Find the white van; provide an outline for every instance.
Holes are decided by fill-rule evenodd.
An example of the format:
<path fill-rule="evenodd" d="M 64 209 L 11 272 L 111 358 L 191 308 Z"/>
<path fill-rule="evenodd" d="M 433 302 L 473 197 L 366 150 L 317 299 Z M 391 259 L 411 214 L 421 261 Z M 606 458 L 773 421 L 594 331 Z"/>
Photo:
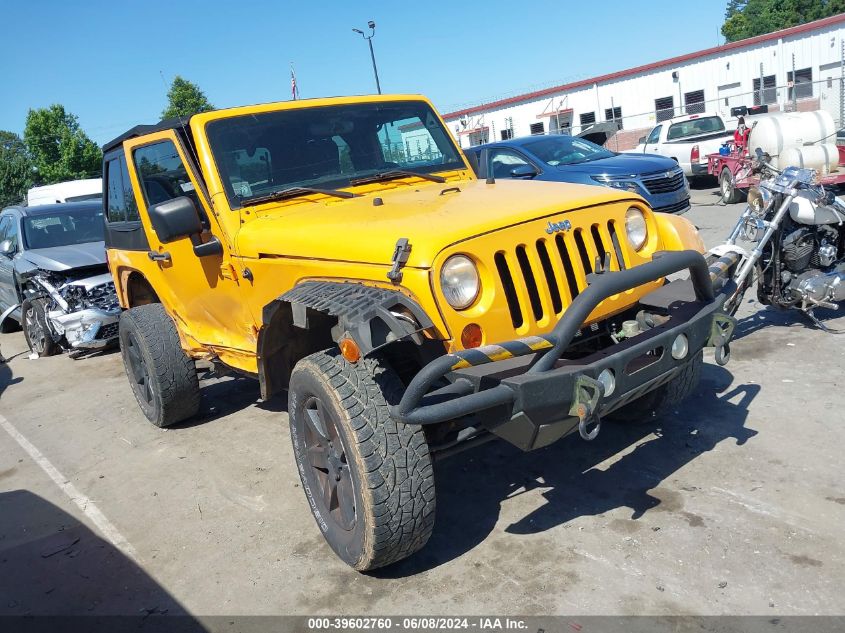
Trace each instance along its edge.
<path fill-rule="evenodd" d="M 102 178 L 92 178 L 65 182 L 30 188 L 27 194 L 27 206 L 102 199 Z"/>

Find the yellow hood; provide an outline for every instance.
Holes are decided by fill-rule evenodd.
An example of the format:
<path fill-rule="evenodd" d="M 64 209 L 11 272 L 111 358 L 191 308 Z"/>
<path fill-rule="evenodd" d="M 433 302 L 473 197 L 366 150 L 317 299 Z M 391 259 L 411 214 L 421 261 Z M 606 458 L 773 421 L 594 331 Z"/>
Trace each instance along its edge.
<path fill-rule="evenodd" d="M 350 199 L 315 197 L 299 198 L 255 211 L 239 231 L 237 247 L 241 256 L 249 258 L 268 256 L 319 259 L 364 263 L 390 263 L 396 241 L 403 237 L 409 239 L 412 249 L 407 266 L 428 269 L 439 252 L 448 246 L 473 237 L 539 218 L 549 217 L 550 221 L 568 211 L 620 200 L 643 200 L 631 194 L 604 187 L 562 183 L 502 180 L 490 185 L 478 179 L 444 183 L 400 183 Z M 378 207 L 374 202 L 378 197 L 383 201 Z"/>

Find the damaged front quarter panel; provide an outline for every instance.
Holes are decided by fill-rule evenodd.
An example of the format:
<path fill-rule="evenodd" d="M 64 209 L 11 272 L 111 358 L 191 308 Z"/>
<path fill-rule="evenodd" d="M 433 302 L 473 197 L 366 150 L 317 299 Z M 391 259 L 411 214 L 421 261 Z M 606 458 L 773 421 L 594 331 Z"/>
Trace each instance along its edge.
<path fill-rule="evenodd" d="M 71 271 L 60 273 L 31 268 L 20 276 L 24 283 L 23 294 L 29 300 L 41 297 L 45 299 L 48 322 L 54 340 L 71 349 L 97 349 L 105 347 L 117 339 L 120 310 L 113 280 L 109 272 L 85 277 L 89 271 Z"/>

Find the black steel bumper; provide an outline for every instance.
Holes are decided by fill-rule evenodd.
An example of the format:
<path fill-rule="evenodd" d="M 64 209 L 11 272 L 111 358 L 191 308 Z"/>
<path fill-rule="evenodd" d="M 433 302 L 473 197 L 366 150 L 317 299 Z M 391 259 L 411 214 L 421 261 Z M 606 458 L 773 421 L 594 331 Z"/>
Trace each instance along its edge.
<path fill-rule="evenodd" d="M 481 425 L 527 451 L 545 445 L 578 428 L 590 440 L 588 426 L 602 415 L 618 408 L 671 380 L 706 346 L 717 347 L 717 360 L 726 361 L 734 321 L 719 311 L 733 284 L 720 276 L 719 269 L 709 270 L 703 256 L 695 251 L 656 253 L 652 262 L 622 271 L 590 275 L 588 287 L 575 298 L 551 333 L 444 355 L 425 366 L 412 380 L 398 405 L 391 408 L 392 418 L 407 424 L 432 424 L 483 412 Z M 560 359 L 579 333 L 590 313 L 606 298 L 686 269 L 690 270 L 690 279 L 670 283 L 642 298 L 638 307 L 669 317 L 662 324 L 587 357 L 576 360 Z M 688 354 L 676 360 L 671 352 L 673 342 L 680 333 L 688 338 Z M 612 393 L 607 395 L 597 379 L 602 370 L 612 369 L 616 383 Z M 447 385 L 433 390 L 445 378 Z"/>

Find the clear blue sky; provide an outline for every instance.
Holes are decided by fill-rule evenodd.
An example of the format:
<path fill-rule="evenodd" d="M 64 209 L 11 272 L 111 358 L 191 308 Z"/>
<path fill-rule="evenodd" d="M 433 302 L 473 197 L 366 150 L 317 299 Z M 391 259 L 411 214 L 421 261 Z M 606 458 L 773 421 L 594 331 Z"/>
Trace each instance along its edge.
<path fill-rule="evenodd" d="M 165 104 L 166 89 L 159 72 L 169 81 L 177 73 L 198 84 L 217 108 L 290 98 L 290 61 L 294 63 L 302 98 L 376 92 L 366 43 L 351 28 L 365 28 L 369 18 L 376 21 L 375 49 L 383 92 L 424 93 L 442 112 L 546 86 L 609 72 L 717 45 L 726 2 L 720 0 L 639 2 L 608 0 L 597 2 L 487 0 L 483 2 L 418 2 L 246 0 L 233 1 L 157 0 L 0 0 L 0 128 L 22 133 L 27 109 L 60 103 L 77 116 L 90 137 L 102 144 L 135 124 L 156 122 Z"/>

